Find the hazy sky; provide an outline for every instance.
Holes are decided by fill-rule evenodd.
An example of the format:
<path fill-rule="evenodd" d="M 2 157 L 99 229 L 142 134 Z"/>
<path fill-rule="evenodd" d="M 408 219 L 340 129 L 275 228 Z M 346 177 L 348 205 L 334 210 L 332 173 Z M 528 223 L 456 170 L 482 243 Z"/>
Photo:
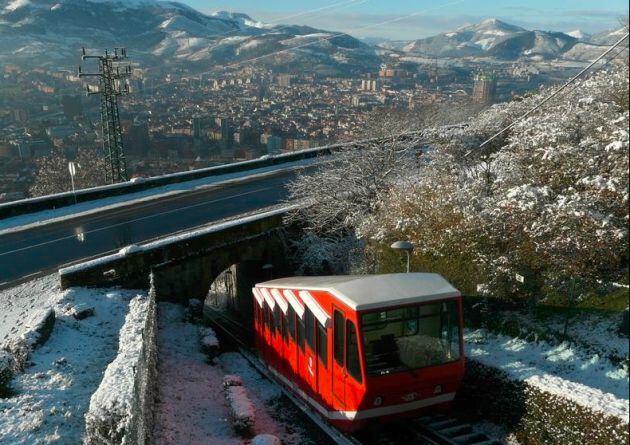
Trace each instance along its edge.
<path fill-rule="evenodd" d="M 465 24 L 477 22 L 488 17 L 493 17 L 531 29 L 539 29 L 565 31 L 580 29 L 591 33 L 618 26 L 618 17 L 627 16 L 628 0 L 529 0 L 525 1 L 497 0 L 266 0 L 180 0 L 204 12 L 223 10 L 244 12 L 256 19 L 273 23 L 303 24 L 325 29 L 347 32 L 357 37 L 385 37 L 395 39 L 409 39 L 427 36 L 456 28 Z"/>

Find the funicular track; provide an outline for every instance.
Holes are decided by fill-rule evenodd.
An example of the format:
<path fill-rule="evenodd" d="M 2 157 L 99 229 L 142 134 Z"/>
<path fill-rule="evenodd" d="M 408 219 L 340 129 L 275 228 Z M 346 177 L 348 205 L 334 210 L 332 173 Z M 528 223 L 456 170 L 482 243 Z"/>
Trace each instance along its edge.
<path fill-rule="evenodd" d="M 401 444 L 410 445 L 502 445 L 499 441 L 489 438 L 484 434 L 475 432 L 470 424 L 460 422 L 454 417 L 442 416 L 428 416 L 401 423 L 396 423 L 382 431 L 353 435 L 344 433 L 332 426 L 288 389 L 277 380 L 253 351 L 251 343 L 252 334 L 250 329 L 228 315 L 223 311 L 208 308 L 207 315 L 213 327 L 218 330 L 218 334 L 228 338 L 243 356 L 258 372 L 277 385 L 286 397 L 303 412 L 337 445 L 397 445 Z"/>

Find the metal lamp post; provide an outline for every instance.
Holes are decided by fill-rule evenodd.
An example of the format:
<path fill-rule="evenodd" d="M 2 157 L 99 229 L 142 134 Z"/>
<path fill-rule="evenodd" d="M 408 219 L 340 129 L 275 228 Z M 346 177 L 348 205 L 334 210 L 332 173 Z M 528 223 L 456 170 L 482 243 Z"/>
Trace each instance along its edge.
<path fill-rule="evenodd" d="M 405 251 L 406 253 L 407 259 L 407 263 L 406 272 L 409 273 L 410 271 L 410 255 L 414 248 L 414 246 L 411 242 L 407 241 L 395 241 L 391 246 L 392 249 L 397 250 Z"/>

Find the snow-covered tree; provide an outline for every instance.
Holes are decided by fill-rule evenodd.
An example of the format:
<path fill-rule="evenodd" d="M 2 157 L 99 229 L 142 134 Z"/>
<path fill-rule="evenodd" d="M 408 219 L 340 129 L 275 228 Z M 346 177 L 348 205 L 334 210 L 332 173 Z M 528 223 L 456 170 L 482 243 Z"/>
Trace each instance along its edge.
<path fill-rule="evenodd" d="M 506 104 L 496 106 L 461 128 L 441 128 L 427 133 L 433 137 L 432 149 L 413 185 L 392 189 L 379 213 L 368 218 L 361 230 L 373 239 L 410 238 L 418 244 L 416 253 L 420 258 L 443 259 L 441 264 L 458 263 L 456 257 L 472 262 L 477 268 L 471 272 L 483 289 L 501 295 L 539 296 L 550 289 L 565 292 L 570 284 L 578 282 L 579 294 L 601 282 L 618 278 L 628 266 L 628 103 L 620 98 L 619 91 L 628 91 L 628 65 L 602 73 L 582 82 L 547 108 L 528 117 L 481 150 L 479 144 L 539 101 L 548 91 Z M 515 280 L 516 274 L 526 276 L 524 285 Z M 454 280 L 471 281 L 472 277 L 455 276 Z"/>
<path fill-rule="evenodd" d="M 68 167 L 69 159 L 63 155 L 59 149 L 55 149 L 51 155 L 41 158 L 37 160 L 37 169 L 35 174 L 33 183 L 29 189 L 29 193 L 31 197 L 41 196 L 68 191 L 72 190 L 71 180 Z M 89 149 L 80 149 L 77 156 L 73 161 L 79 165 L 74 179 L 76 190 L 107 184 L 104 175 L 106 165 L 105 161 L 96 149 Z"/>

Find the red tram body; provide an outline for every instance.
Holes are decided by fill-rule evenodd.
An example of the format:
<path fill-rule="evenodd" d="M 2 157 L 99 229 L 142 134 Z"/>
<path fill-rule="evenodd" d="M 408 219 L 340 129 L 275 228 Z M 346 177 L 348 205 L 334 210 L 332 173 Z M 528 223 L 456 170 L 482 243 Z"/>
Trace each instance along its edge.
<path fill-rule="evenodd" d="M 331 423 L 344 431 L 359 430 L 376 421 L 385 422 L 404 417 L 414 417 L 424 413 L 444 411 L 454 398 L 464 374 L 463 325 L 461 294 L 440 275 L 427 273 L 357 276 L 291 277 L 260 283 L 253 287 L 255 340 L 260 357 L 277 379 Z"/>

